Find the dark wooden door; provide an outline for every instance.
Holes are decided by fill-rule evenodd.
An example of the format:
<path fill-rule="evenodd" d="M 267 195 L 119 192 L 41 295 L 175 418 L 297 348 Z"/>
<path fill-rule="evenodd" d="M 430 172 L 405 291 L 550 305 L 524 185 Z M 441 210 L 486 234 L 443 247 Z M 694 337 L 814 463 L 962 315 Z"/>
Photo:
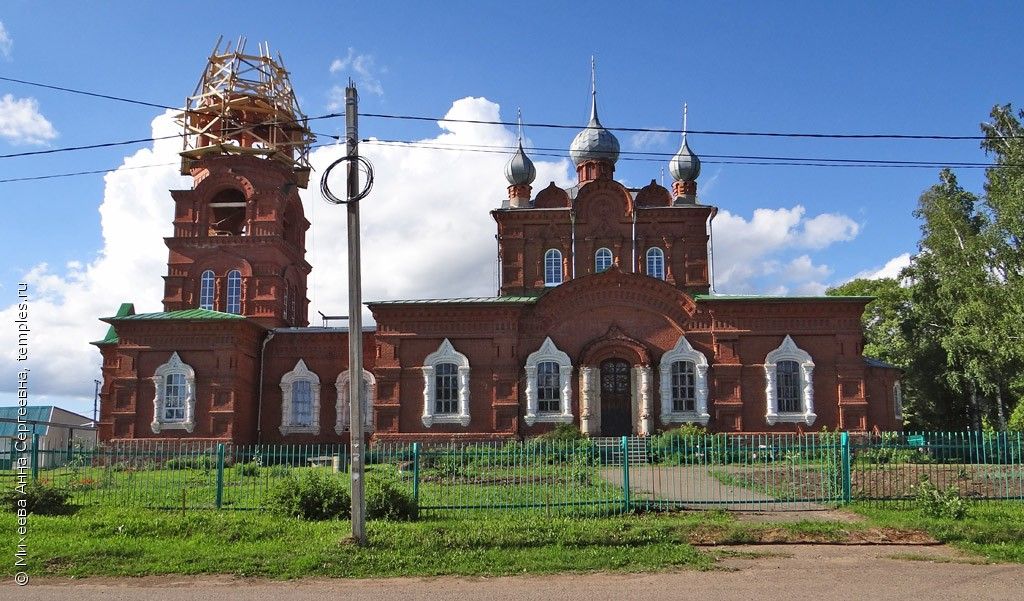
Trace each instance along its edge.
<path fill-rule="evenodd" d="M 619 359 L 607 359 L 600 364 L 601 384 L 601 435 L 606 436 L 621 436 L 631 434 L 631 381 L 630 366 L 627 361 Z"/>

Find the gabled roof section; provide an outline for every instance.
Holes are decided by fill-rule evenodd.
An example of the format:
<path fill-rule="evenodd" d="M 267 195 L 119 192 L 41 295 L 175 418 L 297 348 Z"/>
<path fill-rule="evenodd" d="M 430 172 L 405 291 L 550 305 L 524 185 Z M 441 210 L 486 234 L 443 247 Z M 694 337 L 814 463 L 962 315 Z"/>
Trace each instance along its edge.
<path fill-rule="evenodd" d="M 241 315 L 205 309 L 195 308 L 166 312 L 159 312 L 127 315 L 108 318 L 104 318 L 103 321 L 113 322 L 145 320 L 242 320 L 247 319 Z"/>
<path fill-rule="evenodd" d="M 98 345 L 115 344 L 120 341 L 115 328 L 112 324 L 108 329 L 108 330 L 105 336 L 102 340 L 92 342 L 89 344 Z M 122 318 L 135 315 L 134 304 L 126 302 L 121 304 L 114 318 Z"/>
<path fill-rule="evenodd" d="M 92 342 L 93 345 L 102 345 L 115 344 L 119 342 L 119 337 L 116 331 L 116 324 L 128 321 L 149 321 L 196 320 L 219 321 L 242 320 L 248 319 L 241 315 L 197 308 L 166 312 L 157 312 L 136 314 L 132 303 L 123 303 L 115 316 L 100 319 L 111 325 L 104 339 Z"/>

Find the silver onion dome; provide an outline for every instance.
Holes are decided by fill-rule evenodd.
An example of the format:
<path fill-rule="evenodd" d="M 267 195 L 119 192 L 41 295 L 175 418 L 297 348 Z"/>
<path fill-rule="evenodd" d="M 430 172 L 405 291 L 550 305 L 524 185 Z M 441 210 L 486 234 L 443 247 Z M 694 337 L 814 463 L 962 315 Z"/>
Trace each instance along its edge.
<path fill-rule="evenodd" d="M 506 165 L 505 170 L 505 176 L 510 185 L 530 185 L 535 180 L 536 174 L 536 169 L 532 161 L 526 154 L 520 140 L 518 149 Z"/>
<path fill-rule="evenodd" d="M 682 143 L 680 148 L 670 161 L 669 166 L 670 175 L 677 181 L 695 181 L 699 175 L 701 167 L 701 163 L 699 157 L 689 148 L 686 137 L 686 117 L 687 109 L 684 104 L 684 110 Z"/>
<path fill-rule="evenodd" d="M 618 140 L 613 134 L 602 126 L 599 120 L 597 112 L 596 94 L 593 94 L 591 116 L 587 128 L 579 132 L 571 143 L 569 152 L 574 164 L 578 166 L 582 163 L 591 160 L 607 160 L 613 163 L 617 161 L 620 149 Z"/>
<path fill-rule="evenodd" d="M 619 155 L 619 142 L 615 136 L 601 125 L 598 116 L 596 94 L 596 65 L 593 57 L 591 57 L 592 83 L 592 96 L 590 120 L 587 127 L 576 135 L 570 146 L 570 156 L 576 166 L 591 160 L 607 160 L 614 164 L 617 160 Z"/>
<path fill-rule="evenodd" d="M 674 180 L 679 181 L 695 181 L 699 175 L 701 167 L 700 159 L 690 150 L 684 134 L 683 142 L 679 150 L 672 158 L 669 163 L 669 171 Z"/>

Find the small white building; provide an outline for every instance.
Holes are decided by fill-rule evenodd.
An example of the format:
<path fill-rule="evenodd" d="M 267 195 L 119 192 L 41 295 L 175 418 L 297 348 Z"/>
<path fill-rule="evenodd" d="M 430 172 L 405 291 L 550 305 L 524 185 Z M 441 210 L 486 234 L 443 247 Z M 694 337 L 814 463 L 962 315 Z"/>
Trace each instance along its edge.
<path fill-rule="evenodd" d="M 44 405 L 26 407 L 24 416 L 19 419 L 19 407 L 0 407 L 0 470 L 10 469 L 14 456 L 13 451 L 21 422 L 27 427 L 29 439 L 28 444 L 30 449 L 32 434 L 39 434 L 39 464 L 41 468 L 53 467 L 65 463 L 68 450 L 93 449 L 97 442 L 96 428 L 90 418 L 54 406 Z"/>

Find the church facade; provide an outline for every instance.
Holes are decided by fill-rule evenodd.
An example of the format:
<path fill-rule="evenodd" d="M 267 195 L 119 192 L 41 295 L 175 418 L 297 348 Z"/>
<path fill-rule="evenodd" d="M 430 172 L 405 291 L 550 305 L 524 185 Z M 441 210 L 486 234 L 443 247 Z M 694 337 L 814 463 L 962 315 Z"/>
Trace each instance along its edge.
<path fill-rule="evenodd" d="M 498 235 L 501 285 L 494 297 L 376 301 L 368 304 L 377 326 L 364 329 L 362 382 L 367 434 L 374 440 L 483 440 L 534 436 L 562 424 L 574 424 L 589 436 L 649 435 L 690 422 L 724 432 L 900 429 L 899 371 L 863 356 L 862 312 L 870 298 L 721 296 L 712 293 L 708 234 L 717 209 L 696 199 L 700 162 L 685 140 L 668 167 L 675 181 L 671 190 L 654 183 L 635 190 L 614 181 L 619 142 L 599 121 L 595 93 L 590 122 L 569 146 L 579 182 L 567 190 L 552 184 L 533 194 L 534 167 L 521 145 L 506 167 L 508 198 L 492 211 Z M 349 428 L 348 329 L 308 326 L 306 280 L 312 268 L 304 259 L 307 222 L 297 193 L 309 180 L 303 157 L 309 135 L 296 104 L 266 101 L 284 87 L 265 92 L 251 87 L 195 102 L 182 118 L 190 144 L 183 153 L 183 172 L 193 175 L 193 189 L 170 192 L 175 208 L 162 313 L 137 314 L 129 303 L 110 318 L 107 338 L 96 343 L 103 357 L 100 439 L 185 439 L 271 443 L 346 442 Z M 241 78 L 247 60 L 283 72 L 270 57 L 247 57 L 237 50 L 219 55 Z M 289 107 L 287 116 L 266 126 L 268 106 Z M 216 127 L 225 114 L 251 127 Z"/>

